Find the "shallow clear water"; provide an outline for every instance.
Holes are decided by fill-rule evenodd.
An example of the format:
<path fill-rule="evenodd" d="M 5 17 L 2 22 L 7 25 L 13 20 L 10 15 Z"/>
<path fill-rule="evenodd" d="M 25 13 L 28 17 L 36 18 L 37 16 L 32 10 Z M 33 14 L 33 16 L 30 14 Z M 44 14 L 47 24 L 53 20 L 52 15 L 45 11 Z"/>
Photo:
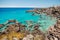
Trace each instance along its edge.
<path fill-rule="evenodd" d="M 44 31 L 48 29 L 48 27 L 54 25 L 56 23 L 56 19 L 52 19 L 51 21 L 51 17 L 44 14 L 38 15 L 36 14 L 35 16 L 31 15 L 34 14 L 32 12 L 28 13 L 27 14 L 26 10 L 32 10 L 34 8 L 0 8 L 0 24 L 2 24 L 6 22 L 7 20 L 16 19 L 17 21 L 22 23 L 23 24 L 27 25 L 27 28 L 33 30 L 33 25 L 32 28 L 29 28 L 27 23 L 24 21 L 31 20 L 35 23 L 33 23 L 34 26 L 36 22 L 37 23 L 42 26 L 38 29 L 40 29 Z"/>

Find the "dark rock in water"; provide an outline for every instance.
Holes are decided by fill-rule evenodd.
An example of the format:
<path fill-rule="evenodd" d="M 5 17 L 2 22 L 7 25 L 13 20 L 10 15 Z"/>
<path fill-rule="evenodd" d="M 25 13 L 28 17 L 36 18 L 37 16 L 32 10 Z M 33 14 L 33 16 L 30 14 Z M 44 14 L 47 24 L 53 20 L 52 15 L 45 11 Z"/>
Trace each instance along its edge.
<path fill-rule="evenodd" d="M 4 24 L 0 24 L 0 27 L 4 26 Z"/>
<path fill-rule="evenodd" d="M 8 20 L 7 24 L 12 23 L 19 23 L 15 20 Z"/>

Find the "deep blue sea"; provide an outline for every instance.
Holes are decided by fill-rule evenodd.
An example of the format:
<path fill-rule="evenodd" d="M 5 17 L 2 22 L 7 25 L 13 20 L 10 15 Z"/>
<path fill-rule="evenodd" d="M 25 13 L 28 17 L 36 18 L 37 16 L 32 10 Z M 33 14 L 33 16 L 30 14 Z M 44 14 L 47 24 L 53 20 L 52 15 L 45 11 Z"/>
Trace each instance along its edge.
<path fill-rule="evenodd" d="M 49 27 L 55 24 L 56 23 L 56 19 L 53 18 L 52 20 L 51 17 L 44 14 L 37 15 L 39 14 L 31 15 L 34 13 L 30 12 L 25 12 L 28 10 L 32 10 L 34 8 L 0 8 L 0 24 L 2 24 L 9 20 L 14 20 L 14 19 L 23 24 L 27 25 L 28 27 L 28 24 L 24 21 L 30 20 L 34 22 L 32 23 L 33 25 L 38 24 L 42 26 L 38 29 L 40 29 L 44 31 L 48 29 L 48 27 Z M 32 28 L 31 28 L 32 30 L 34 29 Z M 30 29 L 30 28 L 29 27 L 29 29 Z"/>

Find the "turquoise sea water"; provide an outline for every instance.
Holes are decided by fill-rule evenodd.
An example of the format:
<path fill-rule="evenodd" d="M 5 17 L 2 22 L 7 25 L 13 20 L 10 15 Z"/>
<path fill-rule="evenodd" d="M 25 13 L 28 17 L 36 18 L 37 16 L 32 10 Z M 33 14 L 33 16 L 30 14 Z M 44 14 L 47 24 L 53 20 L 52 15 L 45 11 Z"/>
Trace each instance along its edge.
<path fill-rule="evenodd" d="M 39 14 L 31 15 L 34 13 L 30 12 L 29 13 L 25 12 L 28 10 L 32 10 L 34 8 L 0 8 L 0 24 L 2 24 L 9 20 L 11 20 L 15 19 L 19 22 L 28 26 L 26 28 L 26 29 L 30 30 L 28 29 L 33 30 L 34 28 L 33 29 L 34 26 L 31 27 L 33 28 L 29 28 L 27 23 L 24 21 L 30 20 L 34 22 L 30 24 L 34 24 L 32 25 L 38 24 L 42 26 L 38 29 L 40 29 L 43 31 L 46 31 L 48 28 L 56 23 L 56 19 L 53 18 L 52 20 L 51 17 L 46 15 L 47 14 L 43 14 L 37 15 Z M 3 29 L 7 27 L 6 26 L 1 29 L 0 30 L 5 30 Z"/>

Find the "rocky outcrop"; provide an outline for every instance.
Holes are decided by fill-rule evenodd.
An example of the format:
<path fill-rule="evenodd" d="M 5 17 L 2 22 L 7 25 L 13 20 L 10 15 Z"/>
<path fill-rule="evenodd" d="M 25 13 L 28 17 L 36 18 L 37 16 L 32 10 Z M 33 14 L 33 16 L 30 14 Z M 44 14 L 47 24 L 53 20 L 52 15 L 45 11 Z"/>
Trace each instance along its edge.
<path fill-rule="evenodd" d="M 28 10 L 28 12 L 34 12 L 38 14 L 45 13 L 48 15 L 55 17 L 56 17 L 60 18 L 60 6 L 56 6 L 58 7 L 54 7 L 44 8 L 39 8 L 32 10 Z"/>
<path fill-rule="evenodd" d="M 53 17 L 56 17 L 57 19 L 57 23 L 49 28 L 47 31 L 47 33 L 45 35 L 45 40 L 60 40 L 60 30 L 59 32 L 60 28 L 60 6 L 57 6 L 55 7 L 43 8 L 34 9 L 33 11 L 31 10 L 28 12 L 35 12 L 36 14 L 40 14 L 44 13 Z"/>
<path fill-rule="evenodd" d="M 60 30 L 59 32 L 60 28 L 60 19 L 56 21 L 58 22 L 53 26 L 52 26 L 48 29 L 48 33 L 46 35 L 46 40 L 60 40 Z"/>

